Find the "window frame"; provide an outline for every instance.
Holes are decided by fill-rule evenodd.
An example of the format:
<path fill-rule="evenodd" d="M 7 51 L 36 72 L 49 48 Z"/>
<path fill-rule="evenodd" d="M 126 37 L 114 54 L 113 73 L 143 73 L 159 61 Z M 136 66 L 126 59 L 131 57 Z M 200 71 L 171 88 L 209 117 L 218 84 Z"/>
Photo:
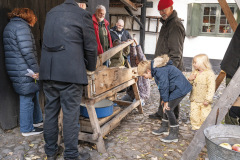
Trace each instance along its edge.
<path fill-rule="evenodd" d="M 234 33 L 232 29 L 231 28 L 231 33 L 219 33 L 220 20 L 221 14 L 221 7 L 220 5 L 216 3 L 212 3 L 208 4 L 204 3 L 206 4 L 201 4 L 201 14 L 199 26 L 200 27 L 199 30 L 199 36 L 204 36 L 221 37 L 232 37 Z M 204 23 L 203 24 L 204 11 L 204 7 L 217 7 L 216 14 L 215 31 L 216 32 L 202 32 L 202 27 Z M 238 8 L 236 4 L 233 3 L 229 4 L 228 2 L 229 7 L 233 7 L 234 8 L 234 12 L 233 17 L 234 15 L 235 20 L 237 20 L 237 14 Z"/>

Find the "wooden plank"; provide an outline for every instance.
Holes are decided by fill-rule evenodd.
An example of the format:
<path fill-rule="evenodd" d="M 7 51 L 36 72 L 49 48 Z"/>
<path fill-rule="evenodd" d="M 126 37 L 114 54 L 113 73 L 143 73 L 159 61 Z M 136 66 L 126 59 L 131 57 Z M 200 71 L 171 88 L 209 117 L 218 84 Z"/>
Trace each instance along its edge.
<path fill-rule="evenodd" d="M 219 3 L 228 21 L 233 31 L 235 32 L 236 28 L 237 30 L 237 25 L 238 25 L 234 17 L 232 12 L 229 7 L 226 1 L 227 0 L 218 0 Z"/>
<path fill-rule="evenodd" d="M 136 5 L 136 3 L 134 3 L 130 0 L 120 0 L 121 2 L 130 8 L 135 11 L 139 10 L 138 9 Z"/>
<path fill-rule="evenodd" d="M 90 91 L 88 90 L 88 92 L 92 92 L 87 94 L 86 96 L 95 96 L 103 93 L 113 88 L 130 80 L 137 76 L 137 68 L 130 68 L 132 69 L 126 68 L 113 67 L 111 68 L 107 68 L 99 71 L 95 71 L 94 74 L 89 77 L 89 79 L 92 79 L 92 84 L 90 83 L 91 86 L 87 88 L 88 89 L 91 89 L 91 87 L 92 86 L 92 91 L 90 90 Z"/>
<path fill-rule="evenodd" d="M 102 94 L 95 97 L 93 98 L 95 99 L 92 99 L 94 103 L 95 103 L 104 99 L 107 97 L 111 96 L 120 91 L 123 89 L 124 89 L 131 85 L 135 83 L 135 79 L 133 79 L 129 81 L 124 83 L 125 84 L 122 84 Z"/>
<path fill-rule="evenodd" d="M 130 106 L 125 109 L 120 113 L 116 116 L 110 121 L 105 124 L 101 127 L 101 132 L 103 136 L 107 135 L 110 131 L 114 129 L 121 120 L 135 108 L 141 104 L 140 100 L 136 100 L 138 101 L 133 102 Z"/>
<path fill-rule="evenodd" d="M 80 128 L 82 132 L 87 132 L 91 133 L 93 132 L 89 118 L 81 117 L 80 118 L 79 122 L 81 127 Z M 107 122 L 111 119 L 121 111 L 121 108 L 119 107 L 114 107 L 114 109 L 113 114 L 109 116 L 104 118 L 100 118 L 98 119 L 99 121 L 99 125 L 101 126 Z"/>
<path fill-rule="evenodd" d="M 127 101 L 115 100 L 114 103 L 116 103 L 120 106 L 128 106 L 132 104 L 132 102 Z"/>
<path fill-rule="evenodd" d="M 93 131 L 92 139 L 95 140 L 97 137 L 97 148 L 99 152 L 104 153 L 106 152 L 105 146 L 102 134 L 101 133 L 100 124 L 99 126 L 98 120 L 94 106 L 94 104 L 92 100 L 88 101 L 87 100 L 85 104 L 88 112 L 88 113 L 91 124 Z"/>
<path fill-rule="evenodd" d="M 92 139 L 92 134 L 81 132 L 79 132 L 78 139 L 84 141 L 93 143 L 97 143 L 97 141 Z"/>
<path fill-rule="evenodd" d="M 226 88 L 224 92 L 221 96 L 204 122 L 199 130 L 198 130 L 190 144 L 183 154 L 181 158 L 181 160 L 192 160 L 197 158 L 199 153 L 200 153 L 205 144 L 205 138 L 203 133 L 204 129 L 215 124 L 218 108 L 220 110 L 219 115 L 217 120 L 217 124 L 221 123 L 228 111 L 231 107 L 238 97 L 240 93 L 240 80 L 239 82 L 240 76 L 240 68 L 239 68 Z"/>
<path fill-rule="evenodd" d="M 110 49 L 103 53 L 104 54 L 99 55 L 99 59 L 97 61 L 97 69 L 100 65 L 100 64 L 104 63 L 106 61 L 116 54 L 120 51 L 134 42 L 135 41 L 131 40 L 129 41 L 114 47 Z M 102 63 L 100 63 L 101 61 Z"/>
<path fill-rule="evenodd" d="M 135 97 L 135 99 L 140 101 L 140 97 L 138 89 L 137 83 L 136 83 L 132 85 Z M 138 105 L 138 110 L 140 114 L 143 114 L 142 104 L 140 103 L 139 107 Z"/>
<path fill-rule="evenodd" d="M 222 70 L 221 70 L 218 76 L 215 81 L 216 85 L 215 90 L 216 91 L 226 76 L 226 73 Z"/>

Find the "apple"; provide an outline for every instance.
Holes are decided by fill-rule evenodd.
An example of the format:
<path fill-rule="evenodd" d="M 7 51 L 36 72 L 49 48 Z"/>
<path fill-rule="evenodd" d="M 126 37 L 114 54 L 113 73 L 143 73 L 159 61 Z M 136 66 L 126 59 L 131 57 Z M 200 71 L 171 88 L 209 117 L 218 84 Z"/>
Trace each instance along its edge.
<path fill-rule="evenodd" d="M 235 144 L 232 146 L 232 150 L 234 150 L 238 152 L 240 152 L 240 144 Z"/>
<path fill-rule="evenodd" d="M 232 150 L 232 146 L 228 143 L 222 143 L 218 146 L 220 146 L 227 149 Z"/>

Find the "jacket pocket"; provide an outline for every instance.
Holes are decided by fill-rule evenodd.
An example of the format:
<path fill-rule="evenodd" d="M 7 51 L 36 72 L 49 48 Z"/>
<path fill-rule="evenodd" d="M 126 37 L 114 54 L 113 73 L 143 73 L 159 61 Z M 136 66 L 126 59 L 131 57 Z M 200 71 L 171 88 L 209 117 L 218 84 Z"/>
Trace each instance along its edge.
<path fill-rule="evenodd" d="M 65 50 L 65 45 L 61 45 L 50 47 L 49 47 L 43 43 L 43 47 L 46 51 L 51 52 L 57 52 L 63 50 Z"/>

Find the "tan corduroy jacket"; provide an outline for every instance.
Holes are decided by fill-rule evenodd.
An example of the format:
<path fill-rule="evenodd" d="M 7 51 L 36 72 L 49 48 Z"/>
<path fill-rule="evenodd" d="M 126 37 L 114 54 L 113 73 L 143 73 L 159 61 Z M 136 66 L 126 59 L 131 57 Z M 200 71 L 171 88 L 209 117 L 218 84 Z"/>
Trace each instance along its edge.
<path fill-rule="evenodd" d="M 215 75 L 212 70 L 207 70 L 200 73 L 198 71 L 194 71 L 194 74 L 196 74 L 196 76 L 195 80 L 189 82 L 191 83 L 193 87 L 191 92 L 190 99 L 191 102 L 203 103 L 205 101 L 212 103 L 213 98 L 215 91 Z"/>

